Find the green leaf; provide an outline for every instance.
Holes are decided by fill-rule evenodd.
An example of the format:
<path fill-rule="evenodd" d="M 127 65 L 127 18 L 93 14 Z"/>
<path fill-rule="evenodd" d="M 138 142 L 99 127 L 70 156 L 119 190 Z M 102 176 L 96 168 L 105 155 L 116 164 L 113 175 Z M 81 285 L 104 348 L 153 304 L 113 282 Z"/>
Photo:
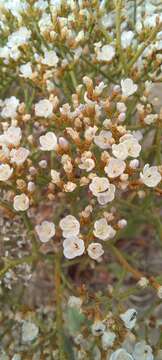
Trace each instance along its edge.
<path fill-rule="evenodd" d="M 72 334 L 76 334 L 75 333 L 80 331 L 81 327 L 85 321 L 85 318 L 84 314 L 80 313 L 80 312 L 77 308 L 71 307 L 69 307 L 67 313 L 67 320 L 69 332 Z"/>

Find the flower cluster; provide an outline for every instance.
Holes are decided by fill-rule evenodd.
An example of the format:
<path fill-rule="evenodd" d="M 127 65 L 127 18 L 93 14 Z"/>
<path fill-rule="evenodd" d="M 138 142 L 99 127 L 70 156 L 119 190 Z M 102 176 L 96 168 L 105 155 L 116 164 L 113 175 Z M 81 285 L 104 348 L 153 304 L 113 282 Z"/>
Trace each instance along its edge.
<path fill-rule="evenodd" d="M 78 335 L 74 342 L 81 347 L 72 355 L 76 360 L 91 359 L 91 350 L 99 349 L 92 353 L 95 360 L 154 360 L 152 348 L 138 337 L 131 347 L 125 342 L 135 325 L 137 312 L 134 307 L 122 313 L 119 306 L 117 313 L 101 320 L 101 310 L 112 300 L 114 310 L 115 294 L 125 298 L 123 292 L 129 293 L 130 280 L 127 271 L 135 280 L 130 292 L 148 291 L 151 286 L 161 300 L 162 296 L 161 278 L 157 270 L 142 261 L 143 249 L 151 249 L 153 237 L 155 253 L 160 253 L 156 238 L 162 239 L 161 213 L 162 173 L 161 139 L 162 133 L 161 80 L 162 60 L 162 17 L 158 4 L 147 3 L 146 9 L 135 0 L 133 8 L 129 1 L 69 0 L 0 0 L 0 196 L 0 211 L 2 215 L 2 263 L 0 269 L 4 291 L 13 288 L 12 284 L 23 280 L 26 287 L 30 286 L 30 279 L 47 271 L 49 278 L 53 273 L 50 268 L 55 265 L 54 277 L 56 305 L 56 318 L 52 320 L 58 329 L 55 352 L 52 358 L 63 360 L 65 353 L 62 336 L 65 318 L 62 314 L 69 290 L 79 297 L 73 296 L 68 306 L 80 314 L 67 313 L 74 328 L 84 321 L 84 312 L 81 308 L 84 301 L 87 322 L 82 330 L 91 328 L 91 337 L 99 336 L 101 340 L 95 340 L 97 345 L 88 347 L 86 340 Z M 22 322 L 22 344 L 30 343 L 38 337 L 39 329 L 28 315 Z M 14 225 L 21 228 L 15 236 Z M 7 235 L 9 228 L 13 229 L 13 234 Z M 13 356 L 12 345 L 9 354 Z M 96 283 L 93 282 L 92 270 Z"/>

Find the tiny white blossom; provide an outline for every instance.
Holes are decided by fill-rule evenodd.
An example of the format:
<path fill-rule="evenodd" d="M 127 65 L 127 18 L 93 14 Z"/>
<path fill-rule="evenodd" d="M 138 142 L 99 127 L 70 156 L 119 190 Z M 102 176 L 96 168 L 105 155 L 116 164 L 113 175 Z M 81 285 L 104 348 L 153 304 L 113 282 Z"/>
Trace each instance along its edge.
<path fill-rule="evenodd" d="M 121 84 L 122 92 L 123 96 L 130 96 L 136 92 L 138 88 L 137 84 L 134 84 L 132 79 L 128 78 L 124 79 L 121 80 Z"/>
<path fill-rule="evenodd" d="M 15 164 L 19 165 L 23 164 L 26 160 L 30 153 L 31 152 L 27 149 L 23 147 L 21 147 L 17 149 L 12 149 L 10 153 L 11 163 L 17 163 Z"/>
<path fill-rule="evenodd" d="M 57 171 L 53 169 L 51 171 L 51 175 L 52 181 L 54 184 L 58 184 L 59 183 L 61 179 L 60 178 L 60 173 Z"/>
<path fill-rule="evenodd" d="M 31 79 L 32 77 L 32 69 L 31 62 L 27 62 L 29 63 L 23 64 L 20 66 L 20 76 L 22 77 Z"/>
<path fill-rule="evenodd" d="M 91 258 L 95 260 L 99 260 L 100 258 L 104 253 L 104 251 L 102 245 L 99 243 L 92 242 L 88 247 L 87 250 L 88 254 Z"/>
<path fill-rule="evenodd" d="M 17 109 L 19 104 L 19 100 L 14 96 L 11 96 L 11 97 L 4 100 L 3 104 L 3 108 L 1 112 L 1 116 L 4 118 L 9 118 L 14 119 L 12 118 L 16 117 L 17 113 Z"/>
<path fill-rule="evenodd" d="M 56 135 L 52 132 L 48 132 L 44 135 L 40 136 L 39 140 L 40 142 L 41 147 L 39 148 L 43 151 L 47 151 L 56 150 L 57 146 L 57 139 Z"/>
<path fill-rule="evenodd" d="M 79 310 L 81 309 L 82 303 L 83 302 L 81 298 L 79 297 L 74 296 L 70 296 L 68 300 L 68 306 L 70 307 L 74 307 L 78 309 Z"/>
<path fill-rule="evenodd" d="M 116 338 L 116 334 L 113 332 L 109 330 L 107 331 L 105 331 L 102 336 L 101 340 L 102 342 L 102 346 L 103 350 L 107 350 L 110 347 L 112 347 Z"/>
<path fill-rule="evenodd" d="M 51 102 L 47 99 L 43 99 L 41 100 L 37 103 L 35 105 L 35 115 L 39 117 L 43 117 L 46 118 L 51 117 L 51 116 L 53 113 L 53 106 L 52 102 Z"/>
<path fill-rule="evenodd" d="M 135 326 L 137 318 L 137 311 L 134 309 L 128 309 L 125 313 L 121 314 L 120 317 L 124 323 L 124 324 L 127 329 L 131 329 Z"/>
<path fill-rule="evenodd" d="M 159 286 L 157 293 L 158 296 L 161 300 L 162 298 L 162 286 Z"/>
<path fill-rule="evenodd" d="M 132 39 L 133 41 L 134 35 L 135 35 L 133 31 L 123 31 L 121 35 L 121 43 L 123 48 L 125 49 L 131 45 L 132 43 Z"/>
<path fill-rule="evenodd" d="M 75 236 L 79 234 L 80 228 L 80 224 L 78 220 L 72 215 L 68 215 L 61 219 L 61 220 L 59 224 L 61 229 L 62 229 L 64 237 Z"/>
<path fill-rule="evenodd" d="M 96 237 L 102 240 L 108 240 L 114 237 L 116 233 L 116 232 L 111 225 L 108 225 L 107 220 L 104 218 L 102 218 L 98 220 L 94 223 L 94 230 L 93 232 L 95 236 Z"/>
<path fill-rule="evenodd" d="M 88 172 L 92 170 L 95 166 L 95 164 L 94 160 L 90 158 L 85 158 L 87 159 L 83 158 L 85 159 L 81 159 L 82 163 L 78 165 L 79 168 Z"/>
<path fill-rule="evenodd" d="M 93 195 L 97 196 L 104 192 L 108 189 L 110 184 L 108 179 L 105 177 L 97 177 L 97 176 L 93 178 L 91 184 L 89 186 L 90 189 L 93 194 Z"/>
<path fill-rule="evenodd" d="M 141 146 L 138 141 L 133 135 L 129 134 L 127 135 L 125 135 L 120 138 L 120 143 L 118 144 L 113 144 L 112 147 L 112 152 L 115 157 L 119 159 L 124 160 L 129 156 L 135 158 L 139 156 L 141 150 Z"/>
<path fill-rule="evenodd" d="M 133 354 L 133 359 L 136 360 L 153 360 L 154 358 L 152 351 L 152 349 L 149 345 L 148 346 L 144 340 L 143 341 L 136 343 L 134 350 L 132 356 Z"/>
<path fill-rule="evenodd" d="M 157 166 L 149 166 L 149 164 L 146 164 L 143 169 L 144 170 L 140 173 L 140 177 L 142 181 L 146 186 L 151 187 L 156 187 L 158 185 L 161 180 L 161 175 L 158 170 Z"/>
<path fill-rule="evenodd" d="M 13 172 L 13 169 L 9 166 L 11 165 L 5 164 L 0 164 L 0 181 L 7 181 L 11 176 Z"/>
<path fill-rule="evenodd" d="M 53 222 L 45 221 L 43 221 L 40 225 L 36 225 L 35 228 L 37 234 L 38 234 L 40 241 L 44 243 L 50 240 L 55 234 L 55 226 Z"/>
<path fill-rule="evenodd" d="M 108 62 L 112 60 L 114 58 L 115 54 L 115 50 L 113 46 L 109 45 L 104 45 L 104 46 L 97 50 L 97 60 L 99 61 L 103 61 Z"/>
<path fill-rule="evenodd" d="M 53 50 L 47 51 L 47 49 L 44 53 L 44 58 L 42 60 L 42 64 L 44 64 L 50 67 L 56 67 L 59 61 L 59 59 L 55 51 Z"/>
<path fill-rule="evenodd" d="M 104 332 L 106 328 L 105 324 L 101 321 L 100 320 L 96 320 L 98 321 L 95 321 L 91 328 L 92 332 L 93 335 L 96 336 L 101 336 Z"/>
<path fill-rule="evenodd" d="M 22 327 L 22 340 L 24 343 L 33 341 L 38 335 L 39 331 L 38 327 L 33 323 L 30 321 L 24 321 Z"/>
<path fill-rule="evenodd" d="M 84 242 L 83 240 L 76 236 L 72 236 L 74 235 L 67 237 L 63 242 L 63 250 L 64 256 L 68 259 L 72 259 L 79 256 L 83 255 L 85 249 Z"/>
<path fill-rule="evenodd" d="M 64 185 L 64 191 L 67 192 L 72 192 L 76 189 L 77 185 L 74 183 L 70 181 L 65 184 Z"/>
<path fill-rule="evenodd" d="M 20 128 L 19 127 L 11 126 L 4 132 L 4 136 L 5 142 L 6 144 L 11 145 L 18 146 L 20 143 L 22 137 L 22 133 Z"/>
<path fill-rule="evenodd" d="M 146 117 L 144 119 L 144 123 L 148 125 L 150 125 L 154 123 L 155 123 L 156 119 L 157 121 L 158 115 L 156 114 L 150 114 L 146 115 Z"/>
<path fill-rule="evenodd" d="M 98 136 L 97 134 L 94 138 L 94 143 L 102 149 L 106 149 L 111 148 L 112 142 L 112 133 L 110 131 L 102 130 Z"/>
<path fill-rule="evenodd" d="M 149 284 L 149 280 L 145 277 L 141 277 L 139 281 L 138 280 L 138 285 L 142 288 L 146 288 Z"/>
<path fill-rule="evenodd" d="M 104 169 L 109 178 L 115 178 L 121 175 L 125 171 L 126 165 L 124 161 L 119 159 L 111 158 L 108 164 L 109 165 L 106 165 Z"/>
<path fill-rule="evenodd" d="M 26 194 L 22 193 L 21 195 L 17 195 L 14 197 L 14 201 L 13 205 L 15 210 L 18 211 L 26 211 L 29 207 L 29 199 Z"/>
<path fill-rule="evenodd" d="M 109 360 L 134 360 L 132 356 L 125 350 L 125 349 L 122 348 L 118 349 L 112 353 Z"/>
<path fill-rule="evenodd" d="M 108 190 L 104 192 L 99 194 L 97 197 L 98 202 L 100 205 L 104 205 L 114 200 L 115 196 L 115 189 L 116 189 L 114 184 L 110 184 Z"/>

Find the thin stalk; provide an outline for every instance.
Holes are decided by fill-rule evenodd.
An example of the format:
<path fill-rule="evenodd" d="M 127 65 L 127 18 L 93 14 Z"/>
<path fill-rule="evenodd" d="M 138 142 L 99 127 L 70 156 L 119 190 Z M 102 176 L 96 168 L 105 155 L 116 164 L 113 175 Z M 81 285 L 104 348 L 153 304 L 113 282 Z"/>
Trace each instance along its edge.
<path fill-rule="evenodd" d="M 61 255 L 62 254 L 58 253 L 55 258 L 55 271 L 54 280 L 55 290 L 56 310 L 56 320 L 57 338 L 59 353 L 59 359 L 62 360 L 66 360 L 66 357 L 63 349 L 64 347 L 63 335 L 62 318 L 62 293 L 61 274 Z"/>
<path fill-rule="evenodd" d="M 120 60 L 125 73 L 127 73 L 126 65 L 125 61 L 124 54 L 122 47 L 121 40 L 121 23 L 122 5 L 123 0 L 116 0 L 116 42 L 117 50 L 119 57 Z"/>
<path fill-rule="evenodd" d="M 127 70 L 130 71 L 138 59 L 142 54 L 147 47 L 147 46 L 151 44 L 156 37 L 157 33 L 161 30 L 162 26 L 162 23 L 160 23 L 152 30 L 150 35 L 143 45 L 137 50 L 134 56 L 130 62 L 129 63 L 127 67 Z"/>

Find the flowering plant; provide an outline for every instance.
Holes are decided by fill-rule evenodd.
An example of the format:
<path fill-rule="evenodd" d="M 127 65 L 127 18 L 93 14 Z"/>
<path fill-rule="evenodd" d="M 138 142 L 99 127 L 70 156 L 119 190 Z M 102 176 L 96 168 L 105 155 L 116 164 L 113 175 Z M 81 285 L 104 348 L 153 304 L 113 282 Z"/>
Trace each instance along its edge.
<path fill-rule="evenodd" d="M 161 212 L 162 178 L 161 134 L 162 126 L 162 109 L 160 105 L 162 54 L 162 19 L 159 4 L 135 1 L 63 0 L 0 0 L 0 180 L 1 235 L 2 235 L 0 276 L 1 280 L 1 301 L 7 303 L 1 316 L 2 332 L 1 359 L 46 359 L 145 360 L 162 359 L 159 315 L 162 296 L 162 278 L 157 264 L 160 258 L 162 237 Z M 134 301 L 149 296 L 143 308 Z M 38 283 L 45 291 L 40 293 Z"/>

